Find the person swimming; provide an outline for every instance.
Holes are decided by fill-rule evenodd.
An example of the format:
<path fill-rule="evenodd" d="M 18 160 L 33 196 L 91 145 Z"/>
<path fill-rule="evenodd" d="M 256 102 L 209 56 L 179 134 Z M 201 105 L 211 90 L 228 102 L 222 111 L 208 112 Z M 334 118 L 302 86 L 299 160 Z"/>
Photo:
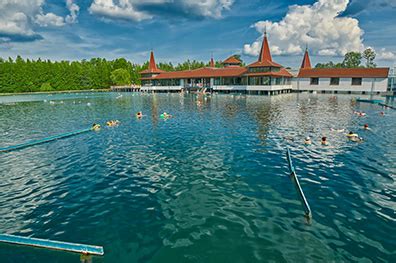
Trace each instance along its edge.
<path fill-rule="evenodd" d="M 327 137 L 323 136 L 321 140 L 321 144 L 324 145 L 328 145 Z"/>
<path fill-rule="evenodd" d="M 359 137 L 360 136 L 356 133 L 353 133 L 351 130 L 347 135 L 347 136 L 350 141 L 357 142 L 362 142 L 363 140 L 363 138 Z"/>
<path fill-rule="evenodd" d="M 307 145 L 311 145 L 312 143 L 311 139 L 308 135 L 305 139 L 304 143 Z"/>
<path fill-rule="evenodd" d="M 358 134 L 355 133 L 351 131 L 347 134 L 348 139 L 349 138 L 358 137 Z"/>
<path fill-rule="evenodd" d="M 119 125 L 120 122 L 117 120 L 109 120 L 111 121 L 107 121 L 106 124 L 107 126 L 112 127 Z"/>
<path fill-rule="evenodd" d="M 368 124 L 364 124 L 363 129 L 367 130 L 371 130 L 370 129 Z"/>
<path fill-rule="evenodd" d="M 163 112 L 160 116 L 160 118 L 165 119 L 167 119 L 172 117 L 173 116 L 165 112 Z"/>
<path fill-rule="evenodd" d="M 136 113 L 136 117 L 140 119 L 141 117 L 142 119 L 143 115 L 141 111 L 140 111 Z"/>
<path fill-rule="evenodd" d="M 91 129 L 95 131 L 99 131 L 101 128 L 100 124 L 98 124 L 94 123 L 91 128 Z"/>

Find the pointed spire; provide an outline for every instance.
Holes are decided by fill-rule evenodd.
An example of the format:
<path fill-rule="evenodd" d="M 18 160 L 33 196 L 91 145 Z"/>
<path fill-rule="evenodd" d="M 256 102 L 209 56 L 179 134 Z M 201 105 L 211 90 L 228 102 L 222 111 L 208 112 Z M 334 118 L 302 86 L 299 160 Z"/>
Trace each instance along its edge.
<path fill-rule="evenodd" d="M 158 69 L 155 62 L 154 55 L 153 51 L 151 50 L 149 65 L 149 70 L 152 72 L 158 71 Z"/>
<path fill-rule="evenodd" d="M 263 41 L 259 57 L 259 61 L 261 62 L 266 61 L 271 61 L 272 63 L 272 57 L 271 55 L 269 46 L 267 37 L 267 33 L 266 28 L 265 28 Z"/>
<path fill-rule="evenodd" d="M 308 52 L 308 46 L 306 46 L 306 48 L 303 60 L 301 66 L 302 69 L 309 69 L 311 68 L 311 64 Z"/>
<path fill-rule="evenodd" d="M 212 54 L 209 66 L 211 67 L 215 67 L 214 59 L 213 58 L 213 54 Z"/>

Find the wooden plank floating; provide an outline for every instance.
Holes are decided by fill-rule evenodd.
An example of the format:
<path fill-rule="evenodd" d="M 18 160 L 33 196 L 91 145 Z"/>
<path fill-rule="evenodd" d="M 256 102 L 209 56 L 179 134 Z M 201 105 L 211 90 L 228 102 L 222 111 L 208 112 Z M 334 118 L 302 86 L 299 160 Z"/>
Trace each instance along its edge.
<path fill-rule="evenodd" d="M 287 148 L 287 154 L 286 152 L 287 157 L 290 174 L 290 177 L 293 182 L 304 210 L 306 218 L 309 219 L 313 218 L 312 217 L 312 213 L 309 205 L 302 189 L 300 184 L 296 172 L 295 174 L 295 169 L 293 165 L 289 148 Z"/>
<path fill-rule="evenodd" d="M 19 236 L 4 234 L 0 234 L 0 243 L 6 243 L 20 245 L 49 249 L 82 254 L 88 255 L 103 256 L 104 252 L 103 247 L 83 244 L 79 244 L 59 241 L 48 240 L 44 239 L 32 238 Z"/>

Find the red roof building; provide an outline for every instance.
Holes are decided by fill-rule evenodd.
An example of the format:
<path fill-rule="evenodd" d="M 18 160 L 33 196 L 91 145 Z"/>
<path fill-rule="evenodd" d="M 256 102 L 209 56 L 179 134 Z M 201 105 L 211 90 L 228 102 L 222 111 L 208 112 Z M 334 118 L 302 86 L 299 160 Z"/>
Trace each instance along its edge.
<path fill-rule="evenodd" d="M 224 67 L 237 66 L 241 66 L 241 61 L 234 56 L 232 56 L 223 61 L 223 65 Z"/>
<path fill-rule="evenodd" d="M 291 85 L 291 81 L 292 75 L 284 68 L 279 64 L 273 62 L 266 33 L 265 33 L 259 57 L 257 61 L 251 64 L 246 67 L 242 67 L 242 62 L 234 56 L 228 58 L 223 62 L 224 68 L 216 68 L 212 57 L 209 67 L 205 67 L 193 70 L 188 70 L 168 72 L 164 72 L 156 67 L 153 52 L 151 52 L 150 58 L 149 69 L 145 70 L 141 72 L 142 86 L 185 86 L 187 87 L 196 85 L 212 87 L 215 86 L 233 85 L 244 86 L 261 86 L 284 85 Z"/>
<path fill-rule="evenodd" d="M 389 73 L 389 68 L 311 68 L 311 64 L 308 52 L 306 49 L 300 70 L 297 78 L 336 78 L 334 77 L 343 78 L 387 78 Z"/>
<path fill-rule="evenodd" d="M 299 90 L 333 92 L 345 92 L 350 93 L 354 92 L 359 93 L 371 93 L 369 94 L 384 92 L 387 90 L 388 82 L 389 68 L 312 68 L 308 52 L 306 49 L 300 69 L 298 73 L 296 82 L 294 89 Z"/>

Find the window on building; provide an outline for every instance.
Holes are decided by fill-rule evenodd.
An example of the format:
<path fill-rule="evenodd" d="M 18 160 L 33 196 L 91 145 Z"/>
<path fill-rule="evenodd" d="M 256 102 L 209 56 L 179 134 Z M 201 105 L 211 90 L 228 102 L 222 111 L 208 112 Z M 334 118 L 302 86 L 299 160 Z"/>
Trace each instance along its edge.
<path fill-rule="evenodd" d="M 319 78 L 311 78 L 310 83 L 310 85 L 319 85 Z"/>
<path fill-rule="evenodd" d="M 339 85 L 339 83 L 340 79 L 338 78 L 331 78 L 330 81 L 330 85 Z"/>
<path fill-rule="evenodd" d="M 362 78 L 352 78 L 352 83 L 350 84 L 355 85 L 360 85 L 358 86 L 362 85 Z"/>

